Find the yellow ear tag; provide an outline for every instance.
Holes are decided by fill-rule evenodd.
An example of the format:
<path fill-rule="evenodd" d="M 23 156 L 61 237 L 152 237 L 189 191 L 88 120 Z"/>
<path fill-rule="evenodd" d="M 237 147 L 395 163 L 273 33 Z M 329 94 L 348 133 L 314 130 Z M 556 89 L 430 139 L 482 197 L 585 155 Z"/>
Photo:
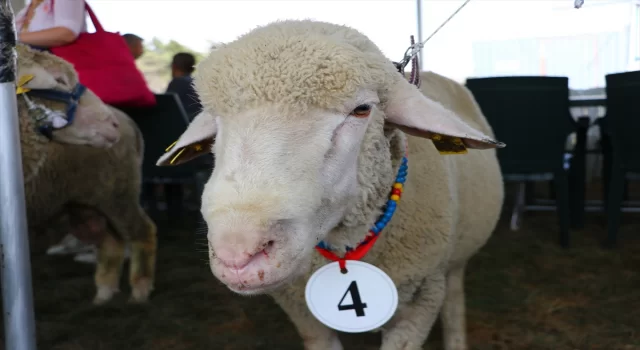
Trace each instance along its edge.
<path fill-rule="evenodd" d="M 183 148 L 171 159 L 169 164 L 173 165 L 177 159 L 181 156 L 184 151 L 185 153 L 186 148 Z"/>
<path fill-rule="evenodd" d="M 431 138 L 436 148 L 440 154 L 444 155 L 461 154 L 465 154 L 468 152 L 461 138 L 437 134 L 433 134 Z"/>
<path fill-rule="evenodd" d="M 189 151 L 186 155 L 191 157 L 194 153 L 198 153 L 203 151 L 204 150 L 204 146 L 203 145 L 198 143 L 199 144 L 195 144 L 183 147 L 173 156 L 169 163 L 169 164 L 173 165 L 183 154 L 185 151 Z M 175 142 L 168 147 L 167 146 L 166 152 L 173 148 L 175 146 L 176 142 Z"/>
<path fill-rule="evenodd" d="M 20 76 L 16 84 L 17 88 L 16 89 L 16 95 L 19 95 L 27 92 L 31 90 L 31 89 L 23 87 L 26 84 L 34 78 L 34 75 L 30 74 Z"/>
<path fill-rule="evenodd" d="M 168 152 L 170 150 L 176 145 L 177 141 L 175 141 L 165 149 L 165 152 Z"/>

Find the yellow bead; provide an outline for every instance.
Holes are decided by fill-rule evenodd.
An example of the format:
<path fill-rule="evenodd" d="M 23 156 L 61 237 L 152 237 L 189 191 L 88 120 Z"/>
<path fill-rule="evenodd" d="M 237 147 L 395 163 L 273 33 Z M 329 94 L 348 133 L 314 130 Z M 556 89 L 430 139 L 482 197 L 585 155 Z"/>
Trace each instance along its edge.
<path fill-rule="evenodd" d="M 402 190 L 403 188 L 403 184 L 401 183 L 396 183 L 393 185 L 393 189 L 394 188 Z"/>
<path fill-rule="evenodd" d="M 400 196 L 393 194 L 395 195 L 391 195 L 390 199 L 396 201 L 398 201 L 400 198 Z"/>

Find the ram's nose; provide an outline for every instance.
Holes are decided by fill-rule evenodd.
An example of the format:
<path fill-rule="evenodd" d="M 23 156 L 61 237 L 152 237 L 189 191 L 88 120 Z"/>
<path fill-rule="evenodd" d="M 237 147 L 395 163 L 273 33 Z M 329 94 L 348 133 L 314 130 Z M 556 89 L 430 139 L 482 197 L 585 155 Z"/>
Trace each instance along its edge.
<path fill-rule="evenodd" d="M 233 244 L 222 244 L 215 249 L 214 252 L 215 256 L 225 268 L 233 271 L 240 272 L 257 260 L 261 258 L 268 257 L 269 251 L 273 246 L 274 241 L 270 240 L 265 240 L 265 241 L 248 249 L 246 246 Z"/>

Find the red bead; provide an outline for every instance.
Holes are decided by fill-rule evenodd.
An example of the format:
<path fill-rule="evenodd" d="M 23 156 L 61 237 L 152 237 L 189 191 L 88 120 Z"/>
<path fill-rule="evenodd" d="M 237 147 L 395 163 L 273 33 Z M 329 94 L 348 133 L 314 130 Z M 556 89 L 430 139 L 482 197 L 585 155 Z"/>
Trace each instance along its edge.
<path fill-rule="evenodd" d="M 392 195 L 394 194 L 400 196 L 402 193 L 403 192 L 399 189 L 395 189 L 395 187 L 392 191 Z"/>

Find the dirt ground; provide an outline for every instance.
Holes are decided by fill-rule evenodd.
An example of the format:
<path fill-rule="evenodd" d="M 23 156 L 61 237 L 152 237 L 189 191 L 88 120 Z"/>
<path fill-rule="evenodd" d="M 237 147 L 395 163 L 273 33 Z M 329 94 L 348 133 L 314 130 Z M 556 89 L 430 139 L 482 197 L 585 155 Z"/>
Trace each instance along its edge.
<path fill-rule="evenodd" d="M 605 250 L 598 245 L 604 234 L 605 217 L 601 214 L 588 213 L 586 229 L 573 232 L 573 247 L 567 252 L 557 245 L 557 221 L 553 212 L 526 213 L 521 231 L 511 232 L 508 226 L 509 205 L 499 227 L 487 246 L 470 261 L 467 273 L 468 338 L 471 349 L 486 350 L 514 349 L 567 350 L 609 350 L 640 349 L 640 214 L 624 214 L 619 247 L 615 250 Z M 204 235 L 197 233 L 198 221 L 194 219 L 182 229 L 164 229 L 160 232 L 156 289 L 149 304 L 144 306 L 126 304 L 129 290 L 123 279 L 123 292 L 109 305 L 94 307 L 90 302 L 94 292 L 92 273 L 93 266 L 73 262 L 71 257 L 51 257 L 35 253 L 32 259 L 39 349 L 66 350 L 169 350 L 302 349 L 301 340 L 283 312 L 267 297 L 244 298 L 233 294 L 214 278 L 208 269 Z M 376 349 L 380 340 L 378 333 L 343 336 L 344 349 Z M 436 325 L 425 348 L 441 349 L 441 329 Z"/>

